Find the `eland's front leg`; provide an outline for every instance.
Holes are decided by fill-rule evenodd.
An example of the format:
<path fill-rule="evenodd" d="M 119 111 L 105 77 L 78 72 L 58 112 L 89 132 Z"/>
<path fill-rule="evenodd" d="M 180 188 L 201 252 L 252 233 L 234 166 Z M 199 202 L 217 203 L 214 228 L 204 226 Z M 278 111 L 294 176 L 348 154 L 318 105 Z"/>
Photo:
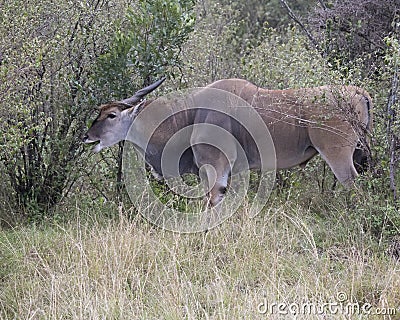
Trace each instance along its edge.
<path fill-rule="evenodd" d="M 206 192 L 206 196 L 205 198 L 206 202 L 209 207 L 214 207 L 221 203 L 227 190 L 228 186 L 228 179 L 230 174 L 230 170 L 229 166 L 225 167 L 226 168 L 213 164 L 207 164 L 202 166 L 200 172 L 200 176 L 204 184 Z"/>
<path fill-rule="evenodd" d="M 213 207 L 221 203 L 227 190 L 228 185 L 228 181 L 231 171 L 230 163 L 224 153 L 211 146 L 205 145 L 197 145 L 193 147 L 197 166 L 199 167 L 199 174 L 205 188 L 206 200 L 209 207 Z"/>

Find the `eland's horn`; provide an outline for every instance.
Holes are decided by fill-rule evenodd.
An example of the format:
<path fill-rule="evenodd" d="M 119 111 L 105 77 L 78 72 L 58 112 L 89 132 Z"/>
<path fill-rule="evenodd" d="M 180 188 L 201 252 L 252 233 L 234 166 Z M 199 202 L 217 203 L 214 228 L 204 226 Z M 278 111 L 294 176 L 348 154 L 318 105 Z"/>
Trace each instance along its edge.
<path fill-rule="evenodd" d="M 131 97 L 120 101 L 121 103 L 132 106 L 136 103 L 140 101 L 143 97 L 149 93 L 154 90 L 164 82 L 166 78 L 164 77 L 163 77 L 152 84 L 146 87 L 139 90 Z"/>

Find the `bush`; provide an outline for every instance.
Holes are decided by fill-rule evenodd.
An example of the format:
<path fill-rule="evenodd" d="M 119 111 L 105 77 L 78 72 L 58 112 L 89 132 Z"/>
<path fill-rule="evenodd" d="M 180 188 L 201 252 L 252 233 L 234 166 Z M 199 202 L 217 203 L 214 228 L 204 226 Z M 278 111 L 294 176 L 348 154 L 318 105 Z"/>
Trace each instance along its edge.
<path fill-rule="evenodd" d="M 308 39 L 294 27 L 287 27 L 285 34 L 274 29 L 265 29 L 265 40 L 258 47 L 254 48 L 244 60 L 243 74 L 245 78 L 261 86 L 271 89 L 280 89 L 310 87 L 322 85 L 340 83 L 343 81 L 338 73 L 333 71 L 330 66 L 314 47 L 310 47 Z"/>
<path fill-rule="evenodd" d="M 110 1 L 92 2 L 76 4 L 47 1 L 14 1 L 3 4 L 1 30 L 3 36 L 0 41 L 1 54 L 0 75 L 0 93 L 1 97 L 0 112 L 4 120 L 0 126 L 0 159 L 10 182 L 12 193 L 16 203 L 26 209 L 32 208 L 46 210 L 60 200 L 67 188 L 76 178 L 85 160 L 82 156 L 83 150 L 80 139 L 90 112 L 87 107 L 97 101 L 95 97 L 101 88 L 88 85 L 95 61 L 104 48 L 108 38 L 108 32 L 112 28 L 114 19 L 119 17 L 120 7 L 116 3 L 111 12 Z"/>
<path fill-rule="evenodd" d="M 184 63 L 182 67 L 182 86 L 189 87 L 204 86 L 218 79 L 240 76 L 241 70 L 240 48 L 245 44 L 245 39 L 238 38 L 237 35 L 240 25 L 237 21 L 238 12 L 234 11 L 230 5 L 222 6 L 218 3 L 210 2 L 204 4 L 199 3 L 196 8 L 198 15 L 195 27 L 182 51 L 182 58 Z"/>

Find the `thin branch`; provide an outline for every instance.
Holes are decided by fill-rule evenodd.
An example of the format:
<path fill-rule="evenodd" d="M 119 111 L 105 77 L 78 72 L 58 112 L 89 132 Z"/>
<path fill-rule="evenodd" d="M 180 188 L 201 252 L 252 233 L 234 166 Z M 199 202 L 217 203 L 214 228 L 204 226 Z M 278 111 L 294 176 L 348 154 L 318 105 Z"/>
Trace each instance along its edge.
<path fill-rule="evenodd" d="M 285 0 L 280 0 L 282 4 L 286 9 L 287 10 L 289 15 L 301 28 L 305 33 L 314 46 L 318 49 L 319 49 L 318 43 L 300 20 L 294 13 L 289 6 Z"/>
<path fill-rule="evenodd" d="M 388 99 L 387 108 L 387 136 L 389 147 L 389 154 L 390 160 L 389 164 L 390 174 L 390 188 L 392 191 L 395 202 L 397 199 L 396 174 L 397 161 L 396 156 L 396 136 L 393 129 L 394 123 L 396 123 L 396 112 L 394 107 L 398 99 L 397 95 L 399 88 L 399 69 L 397 65 L 395 65 L 391 88 Z"/>

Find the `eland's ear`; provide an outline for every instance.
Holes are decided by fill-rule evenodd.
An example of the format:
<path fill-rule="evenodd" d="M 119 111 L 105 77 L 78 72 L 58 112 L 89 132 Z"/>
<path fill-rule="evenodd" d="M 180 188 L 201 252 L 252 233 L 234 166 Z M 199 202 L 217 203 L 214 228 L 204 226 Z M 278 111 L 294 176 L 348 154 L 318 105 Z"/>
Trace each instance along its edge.
<path fill-rule="evenodd" d="M 128 109 L 126 109 L 126 111 L 131 118 L 134 118 L 142 111 L 146 104 L 147 100 L 145 99 L 135 106 L 132 107 Z"/>

